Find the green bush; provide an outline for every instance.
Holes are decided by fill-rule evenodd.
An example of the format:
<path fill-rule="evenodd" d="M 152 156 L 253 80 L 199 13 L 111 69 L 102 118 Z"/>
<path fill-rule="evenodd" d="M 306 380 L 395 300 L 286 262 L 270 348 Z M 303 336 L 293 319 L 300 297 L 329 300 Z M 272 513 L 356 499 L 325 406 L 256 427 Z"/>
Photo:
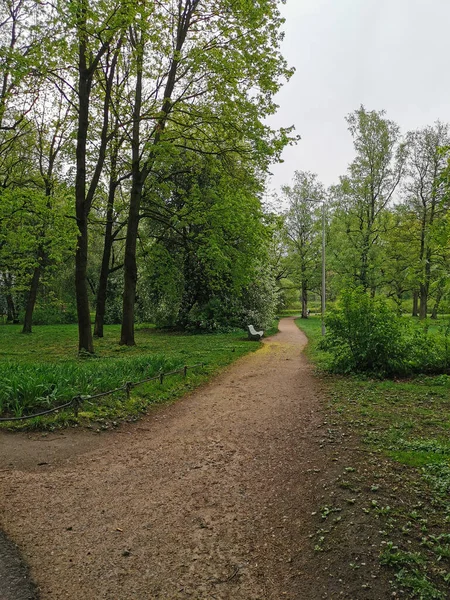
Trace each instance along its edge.
<path fill-rule="evenodd" d="M 321 345 L 323 349 L 330 351 L 333 357 L 333 369 L 339 372 L 369 372 L 385 375 L 405 373 L 408 367 L 407 361 L 408 347 L 406 341 L 404 323 L 389 306 L 386 300 L 382 298 L 373 298 L 361 288 L 350 290 L 345 290 L 334 308 L 326 318 L 327 335 Z"/>
<path fill-rule="evenodd" d="M 53 325 L 72 324 L 77 323 L 77 317 L 76 308 L 73 306 L 57 306 L 53 304 L 49 304 L 47 305 L 39 305 L 34 309 L 33 316 L 33 325 Z M 19 316 L 19 322 L 23 324 L 24 314 L 21 312 Z"/>
<path fill-rule="evenodd" d="M 447 373 L 450 368 L 450 321 L 436 331 L 430 332 L 426 323 L 424 326 L 417 324 L 409 329 L 406 340 L 406 344 L 408 349 L 408 365 L 411 371 L 425 373 L 434 374 Z"/>

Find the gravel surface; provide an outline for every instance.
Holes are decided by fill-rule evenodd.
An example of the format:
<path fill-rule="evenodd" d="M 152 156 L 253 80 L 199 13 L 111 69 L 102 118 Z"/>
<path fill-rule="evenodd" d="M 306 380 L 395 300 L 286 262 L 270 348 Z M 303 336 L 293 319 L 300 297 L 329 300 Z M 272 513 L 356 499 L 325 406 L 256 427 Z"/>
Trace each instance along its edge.
<path fill-rule="evenodd" d="M 210 383 L 172 405 L 156 409 L 136 424 L 122 425 L 117 431 L 100 434 L 72 431 L 50 434 L 17 435 L 0 434 L 0 462 L 8 468 L 0 472 L 0 494 L 1 526 L 20 547 L 40 591 L 40 599 L 128 600 L 179 599 L 204 600 L 308 600 L 343 597 L 324 571 L 315 568 L 315 557 L 310 537 L 317 525 L 313 519 L 334 463 L 330 463 L 321 442 L 324 414 L 317 383 L 301 351 L 307 340 L 290 318 L 280 321 L 280 333 L 266 340 L 261 350 L 240 359 Z"/>

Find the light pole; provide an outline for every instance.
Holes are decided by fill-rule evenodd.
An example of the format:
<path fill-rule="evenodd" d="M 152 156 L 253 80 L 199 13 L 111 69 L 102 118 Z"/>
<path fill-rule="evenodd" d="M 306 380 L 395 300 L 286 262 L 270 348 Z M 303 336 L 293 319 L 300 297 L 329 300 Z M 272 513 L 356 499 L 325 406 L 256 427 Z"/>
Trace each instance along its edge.
<path fill-rule="evenodd" d="M 323 200 L 322 209 L 322 297 L 321 308 L 322 330 L 322 336 L 325 336 L 325 319 L 326 297 L 326 280 L 325 251 L 326 247 L 325 242 L 325 200 Z"/>

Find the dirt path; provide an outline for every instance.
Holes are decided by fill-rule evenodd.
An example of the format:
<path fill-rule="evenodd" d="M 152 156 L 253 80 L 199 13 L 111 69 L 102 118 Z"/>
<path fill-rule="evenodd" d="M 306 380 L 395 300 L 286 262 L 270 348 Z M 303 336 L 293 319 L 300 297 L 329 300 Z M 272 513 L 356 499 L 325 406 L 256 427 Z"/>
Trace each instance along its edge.
<path fill-rule="evenodd" d="M 323 490 L 326 456 L 319 448 L 324 415 L 317 396 L 317 385 L 301 352 L 306 340 L 290 318 L 281 320 L 279 334 L 267 340 L 262 349 L 241 359 L 209 384 L 175 404 L 152 412 L 139 422 L 102 435 L 70 431 L 60 434 L 23 436 L 0 434 L 0 510 L 2 528 L 20 547 L 39 588 L 41 599 L 150 600 L 157 599 L 312 600 L 327 597 L 323 576 L 311 568 L 311 530 L 315 527 L 311 513 L 316 510 Z"/>

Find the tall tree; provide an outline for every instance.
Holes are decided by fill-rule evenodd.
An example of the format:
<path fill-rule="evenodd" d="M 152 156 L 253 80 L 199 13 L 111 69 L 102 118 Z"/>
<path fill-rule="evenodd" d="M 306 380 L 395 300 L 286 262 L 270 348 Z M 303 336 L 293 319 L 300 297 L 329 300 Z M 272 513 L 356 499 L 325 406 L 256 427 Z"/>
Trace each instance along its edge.
<path fill-rule="evenodd" d="M 285 231 L 291 251 L 290 255 L 292 279 L 298 282 L 300 287 L 300 296 L 302 308 L 302 318 L 308 318 L 308 293 L 313 287 L 317 287 L 320 280 L 320 225 L 322 221 L 321 216 L 325 199 L 325 188 L 318 180 L 317 175 L 309 172 L 295 171 L 292 186 L 283 186 L 282 191 L 285 198 L 289 202 L 289 207 L 285 217 Z"/>
<path fill-rule="evenodd" d="M 401 140 L 399 128 L 393 121 L 386 119 L 384 111 L 368 111 L 363 106 L 346 117 L 356 153 L 356 157 L 349 166 L 347 174 L 340 178 L 340 184 L 333 189 L 335 209 L 335 221 L 334 230 L 339 239 L 337 253 L 340 272 L 365 289 L 371 289 L 373 293 L 380 282 L 379 240 L 386 227 L 385 211 L 391 202 L 404 171 L 406 155 L 406 146 Z"/>
<path fill-rule="evenodd" d="M 35 166 L 36 172 L 33 183 L 41 192 L 40 211 L 33 209 L 33 213 L 37 216 L 35 233 L 36 239 L 35 249 L 33 255 L 34 263 L 26 296 L 25 311 L 22 333 L 31 333 L 33 314 L 38 292 L 39 286 L 43 273 L 58 262 L 62 261 L 67 254 L 74 250 L 72 223 L 67 220 L 66 210 L 68 210 L 66 190 L 62 183 L 60 155 L 68 143 L 71 130 L 68 109 L 63 100 L 62 96 L 56 97 L 52 95 L 48 98 L 42 90 L 43 99 L 39 103 L 39 108 L 34 110 L 35 116 L 33 125 L 35 140 L 34 144 Z M 60 178 L 58 182 L 58 173 Z"/>
<path fill-rule="evenodd" d="M 442 223 L 450 207 L 450 200 L 446 193 L 445 181 L 442 176 L 446 165 L 446 158 L 441 149 L 450 144 L 449 126 L 437 121 L 434 126 L 408 133 L 409 156 L 407 164 L 407 176 L 403 188 L 406 203 L 416 222 L 417 226 L 411 228 L 411 248 L 417 249 L 417 256 L 416 279 L 419 291 L 419 317 L 423 320 L 427 315 L 430 290 L 433 280 L 442 280 L 442 271 L 439 267 L 445 257 L 441 243 L 442 237 Z M 438 285 L 438 290 L 442 290 L 442 285 Z"/>
<path fill-rule="evenodd" d="M 229 152 L 238 152 L 252 159 L 257 153 L 263 170 L 288 141 L 288 131 L 276 135 L 262 123 L 262 118 L 276 109 L 271 98 L 281 85 L 281 80 L 291 74 L 279 52 L 281 18 L 274 0 L 264 0 L 257 4 L 236 2 L 228 0 L 180 0 L 170 18 L 157 5 L 151 4 L 152 18 L 160 28 L 159 39 L 147 29 L 148 12 L 130 29 L 130 40 L 134 51 L 135 86 L 131 141 L 132 149 L 132 181 L 125 253 L 124 276 L 123 317 L 120 343 L 134 346 L 134 309 L 137 279 L 136 246 L 142 200 L 145 189 L 150 183 L 149 176 L 159 161 L 170 159 L 170 147 L 182 147 L 200 153 L 220 155 Z"/>
<path fill-rule="evenodd" d="M 115 0 L 103 3 L 90 3 L 86 0 L 74 0 L 68 4 L 61 2 L 59 12 L 68 31 L 72 33 L 72 54 L 68 57 L 76 71 L 77 79 L 74 85 L 76 92 L 76 113 L 77 117 L 76 132 L 75 203 L 76 220 L 79 232 L 75 263 L 75 281 L 78 321 L 79 352 L 93 353 L 94 349 L 91 325 L 87 276 L 88 258 L 88 218 L 103 170 L 110 133 L 109 125 L 111 109 L 111 93 L 117 59 L 111 59 L 103 69 L 108 70 L 107 85 L 102 95 L 101 110 L 96 116 L 100 122 L 100 130 L 94 139 L 89 139 L 89 134 L 93 132 L 93 116 L 92 93 L 100 88 L 96 75 L 102 60 L 109 54 L 116 58 L 120 51 L 124 34 L 134 15 L 131 3 Z M 87 151 L 95 149 L 95 158 L 91 156 L 89 165 Z"/>

